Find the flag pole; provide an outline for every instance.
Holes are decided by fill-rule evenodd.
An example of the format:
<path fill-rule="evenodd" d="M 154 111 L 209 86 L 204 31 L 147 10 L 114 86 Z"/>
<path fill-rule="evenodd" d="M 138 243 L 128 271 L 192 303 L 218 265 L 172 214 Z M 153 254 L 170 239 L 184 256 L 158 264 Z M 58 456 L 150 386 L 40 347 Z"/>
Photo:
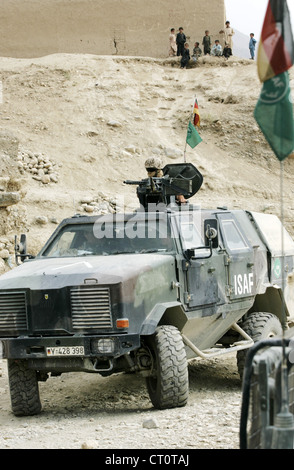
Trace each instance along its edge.
<path fill-rule="evenodd" d="M 283 271 L 282 280 L 282 288 L 283 294 L 285 289 L 284 262 L 285 253 L 284 240 L 284 228 L 283 230 L 284 224 L 284 162 L 280 160 L 280 206 L 281 228 L 281 242 L 282 264 L 282 273 Z M 283 302 L 282 318 L 283 324 L 283 332 L 286 328 L 286 324 L 287 322 L 286 315 L 284 301 Z"/>
<path fill-rule="evenodd" d="M 185 143 L 184 154 L 184 163 L 186 163 L 186 156 L 187 142 Z"/>

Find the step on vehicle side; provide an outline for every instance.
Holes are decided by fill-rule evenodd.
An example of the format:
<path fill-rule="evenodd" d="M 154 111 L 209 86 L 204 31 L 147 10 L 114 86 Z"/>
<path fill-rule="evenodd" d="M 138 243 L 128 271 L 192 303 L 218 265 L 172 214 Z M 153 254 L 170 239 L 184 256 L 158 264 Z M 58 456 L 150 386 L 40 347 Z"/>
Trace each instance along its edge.
<path fill-rule="evenodd" d="M 175 164 L 164 167 L 164 177 L 125 183 L 136 184 L 141 208 L 133 213 L 119 213 L 100 216 L 76 216 L 63 220 L 35 258 L 27 254 L 25 235 L 16 246 L 18 266 L 0 277 L 0 341 L 3 351 L 3 357 L 7 359 L 12 410 L 16 416 L 38 414 L 41 409 L 38 382 L 66 372 L 92 372 L 105 376 L 119 372 L 136 372 L 145 377 L 152 405 L 160 409 L 185 406 L 189 397 L 188 360 L 195 357 L 206 358 L 236 351 L 239 371 L 242 376 L 247 349 L 255 342 L 282 333 L 283 303 L 288 322 L 293 320 L 294 310 L 293 280 L 294 242 L 284 228 L 284 250 L 281 250 L 281 223 L 277 217 L 243 210 L 201 209 L 189 204 L 177 205 L 177 195 L 182 193 L 187 200 L 198 191 L 202 183 L 202 176 L 192 164 Z"/>

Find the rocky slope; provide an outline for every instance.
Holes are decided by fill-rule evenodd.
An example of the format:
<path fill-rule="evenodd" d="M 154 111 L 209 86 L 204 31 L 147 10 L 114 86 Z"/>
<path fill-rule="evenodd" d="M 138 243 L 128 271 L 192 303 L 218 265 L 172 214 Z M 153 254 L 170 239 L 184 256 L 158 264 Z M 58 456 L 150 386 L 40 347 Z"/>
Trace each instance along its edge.
<path fill-rule="evenodd" d="M 108 209 L 111 202 L 116 199 L 129 210 L 137 206 L 134 187 L 122 184 L 124 179 L 140 179 L 145 176 L 144 161 L 150 155 L 160 155 L 165 162 L 183 162 L 187 125 L 196 95 L 201 117 L 200 133 L 203 140 L 193 151 L 188 145 L 186 152 L 186 160 L 196 165 L 205 177 L 201 191 L 190 201 L 207 207 L 225 205 L 234 208 L 244 208 L 281 214 L 280 164 L 265 141 L 253 117 L 253 111 L 261 89 L 256 72 L 256 64 L 248 60 L 203 58 L 193 69 L 179 70 L 177 59 L 158 60 L 142 58 L 110 57 L 58 54 L 33 60 L 0 58 L 0 71 L 2 83 L 2 102 L 0 106 L 0 133 L 18 141 L 17 156 L 11 154 L 6 142 L 0 146 L 2 157 L 13 159 L 10 172 L 21 188 L 21 201 L 2 210 L 2 221 L 12 218 L 11 224 L 2 223 L 0 243 L 13 255 L 13 234 L 28 230 L 29 250 L 35 254 L 61 219 L 77 212 L 87 211 L 97 213 Z M 285 223 L 290 233 L 294 234 L 293 211 L 293 160 L 287 159 L 284 164 L 284 201 Z M 0 175 L 7 176 L 3 167 Z"/>

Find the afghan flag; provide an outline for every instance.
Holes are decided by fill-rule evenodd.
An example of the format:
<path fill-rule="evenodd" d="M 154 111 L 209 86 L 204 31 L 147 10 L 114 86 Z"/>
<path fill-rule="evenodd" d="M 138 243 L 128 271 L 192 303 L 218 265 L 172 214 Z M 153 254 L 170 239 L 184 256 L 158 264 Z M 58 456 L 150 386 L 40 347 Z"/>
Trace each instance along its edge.
<path fill-rule="evenodd" d="M 198 103 L 197 99 L 195 99 L 195 101 L 193 111 L 194 118 L 193 119 L 193 123 L 196 128 L 196 126 L 200 127 L 200 117 Z"/>
<path fill-rule="evenodd" d="M 293 107 L 289 82 L 289 73 L 287 71 L 264 82 L 261 93 L 254 112 L 254 116 L 267 141 L 278 159 L 282 161 L 294 151 L 294 132 Z"/>
<path fill-rule="evenodd" d="M 187 144 L 192 148 L 196 147 L 201 141 L 202 143 L 202 139 L 194 126 L 191 121 L 189 121 L 186 140 Z"/>
<path fill-rule="evenodd" d="M 263 84 L 262 90 L 254 112 L 254 116 L 259 126 L 270 146 L 279 160 L 282 161 L 294 151 L 294 129 L 293 108 L 288 69 L 293 65 L 294 59 L 294 53 L 293 38 L 289 12 L 286 0 L 269 0 L 262 31 L 258 54 L 258 71 L 259 77 Z"/>
<path fill-rule="evenodd" d="M 258 51 L 258 73 L 260 81 L 264 82 L 269 79 L 286 71 L 294 64 L 294 51 L 293 38 L 291 26 L 290 16 L 286 0 L 269 0 L 263 25 Z"/>

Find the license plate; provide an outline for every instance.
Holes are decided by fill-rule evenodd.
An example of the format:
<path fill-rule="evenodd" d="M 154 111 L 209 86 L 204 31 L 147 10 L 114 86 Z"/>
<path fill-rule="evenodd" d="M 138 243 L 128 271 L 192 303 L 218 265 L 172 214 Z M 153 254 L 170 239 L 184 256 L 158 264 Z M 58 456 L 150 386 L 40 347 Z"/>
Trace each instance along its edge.
<path fill-rule="evenodd" d="M 84 346 L 58 346 L 56 347 L 47 347 L 46 350 L 47 356 L 55 356 L 53 357 L 62 356 L 84 356 Z"/>

